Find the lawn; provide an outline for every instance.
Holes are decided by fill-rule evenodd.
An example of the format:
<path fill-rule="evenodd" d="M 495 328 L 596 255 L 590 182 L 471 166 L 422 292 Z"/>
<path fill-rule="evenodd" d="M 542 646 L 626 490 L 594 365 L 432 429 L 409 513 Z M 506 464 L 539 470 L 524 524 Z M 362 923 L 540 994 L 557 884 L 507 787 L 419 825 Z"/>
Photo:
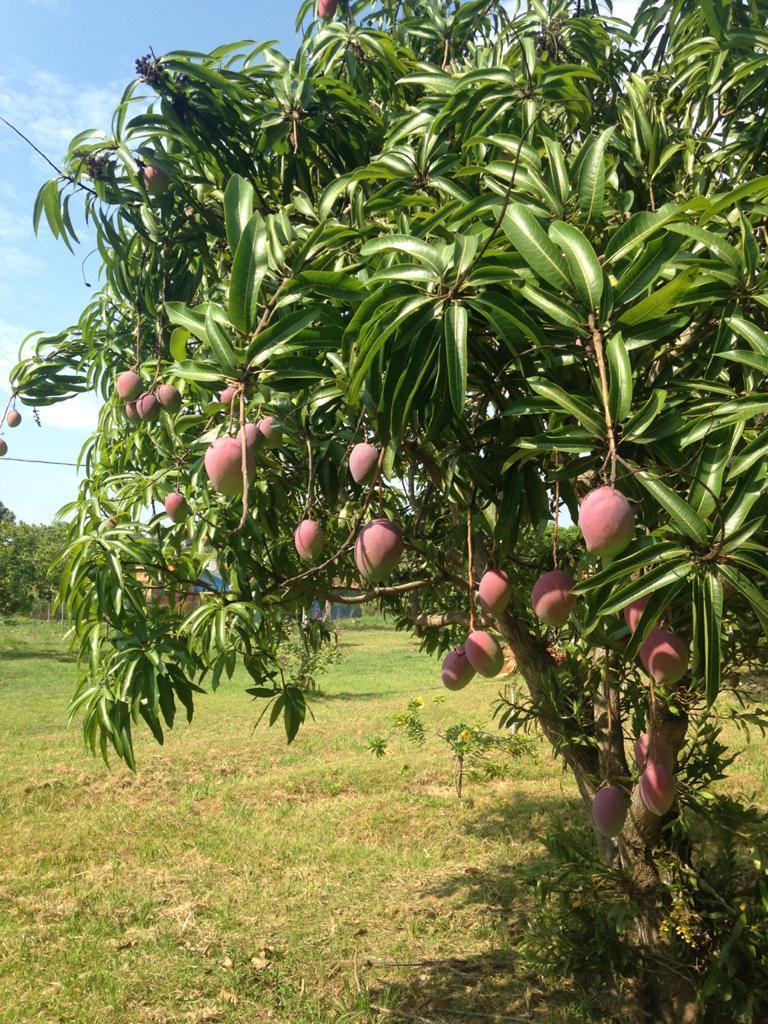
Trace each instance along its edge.
<path fill-rule="evenodd" d="M 343 634 L 343 659 L 321 681 L 324 694 L 311 701 L 314 715 L 289 748 L 282 728 L 254 727 L 258 708 L 243 691 L 243 677 L 200 699 L 193 726 L 179 722 L 162 749 L 141 736 L 135 776 L 117 762 L 110 768 L 84 754 L 77 728 L 66 728 L 66 708 L 75 669 L 56 625 L 5 627 L 0 646 L 0 1022 L 154 1024 L 448 1021 L 592 1021 L 566 994 L 546 994 L 515 962 L 530 896 L 524 876 L 543 862 L 539 838 L 551 820 L 577 806 L 574 787 L 538 739 L 510 766 L 510 774 L 490 782 L 468 782 L 463 802 L 455 796 L 450 753 L 434 732 L 459 720 L 485 725 L 499 683 L 477 680 L 459 694 L 445 694 L 435 662 L 418 653 L 414 641 L 387 629 L 347 626 Z M 414 698 L 421 698 L 429 739 L 419 748 L 394 731 L 393 719 Z M 768 763 L 760 746 L 750 750 L 731 785 L 762 788 Z M 390 736 L 388 754 L 378 760 L 367 747 L 371 735 Z"/>

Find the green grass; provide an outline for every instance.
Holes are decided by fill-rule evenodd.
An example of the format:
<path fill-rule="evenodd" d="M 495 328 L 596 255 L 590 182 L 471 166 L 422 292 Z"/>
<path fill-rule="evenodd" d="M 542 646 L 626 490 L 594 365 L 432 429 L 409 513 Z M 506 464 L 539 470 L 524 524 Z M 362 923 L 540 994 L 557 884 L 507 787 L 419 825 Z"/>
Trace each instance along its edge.
<path fill-rule="evenodd" d="M 419 654 L 412 639 L 357 622 L 344 628 L 344 660 L 321 680 L 324 694 L 312 701 L 314 716 L 289 748 L 281 728 L 253 727 L 258 711 L 237 677 L 213 696 L 201 697 L 193 726 L 180 722 L 161 749 L 144 736 L 137 742 L 138 774 L 115 764 L 111 770 L 84 754 L 76 727 L 66 728 L 66 708 L 75 670 L 56 624 L 5 626 L 0 654 L 0 1023 L 202 1024 L 208 1022 L 307 1024 L 318 1022 L 535 1020 L 545 1022 L 588 1020 L 564 995 L 542 993 L 516 964 L 515 951 L 530 895 L 519 868 L 534 869 L 542 856 L 538 839 L 553 818 L 578 807 L 574 787 L 538 740 L 512 767 L 511 776 L 489 784 L 468 783 L 465 801 L 456 800 L 449 751 L 433 733 L 458 720 L 487 725 L 498 683 L 476 680 L 463 692 L 445 697 L 435 662 Z M 414 747 L 393 731 L 393 717 L 418 696 L 431 734 L 423 748 Z M 758 749 L 741 770 L 746 784 L 764 783 L 766 758 Z M 392 735 L 387 757 L 376 759 L 367 747 L 370 735 Z"/>

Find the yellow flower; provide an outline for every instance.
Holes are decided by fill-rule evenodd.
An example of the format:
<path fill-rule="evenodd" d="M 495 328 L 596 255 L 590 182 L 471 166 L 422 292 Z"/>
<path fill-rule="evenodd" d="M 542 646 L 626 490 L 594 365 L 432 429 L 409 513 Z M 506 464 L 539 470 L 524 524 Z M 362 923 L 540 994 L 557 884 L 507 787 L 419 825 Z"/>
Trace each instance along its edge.
<path fill-rule="evenodd" d="M 472 736 L 471 731 L 464 729 L 460 735 L 460 739 L 465 742 L 471 741 Z"/>
<path fill-rule="evenodd" d="M 739 904 L 739 909 L 742 913 L 746 911 L 747 909 L 747 905 L 743 902 Z"/>

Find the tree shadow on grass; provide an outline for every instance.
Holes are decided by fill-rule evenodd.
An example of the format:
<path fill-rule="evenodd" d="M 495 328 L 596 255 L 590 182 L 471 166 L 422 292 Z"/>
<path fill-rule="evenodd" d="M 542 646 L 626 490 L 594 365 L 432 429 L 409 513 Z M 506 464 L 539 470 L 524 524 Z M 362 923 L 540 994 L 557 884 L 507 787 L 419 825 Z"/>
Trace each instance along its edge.
<path fill-rule="evenodd" d="M 59 652 L 56 653 L 47 651 L 43 648 L 28 649 L 20 648 L 4 648 L 0 650 L 0 661 L 44 660 L 47 662 L 53 662 L 70 664 L 74 664 L 77 660 L 75 655 L 64 654 Z"/>
<path fill-rule="evenodd" d="M 411 910 L 416 921 L 454 906 L 475 908 L 477 921 L 486 922 L 492 943 L 484 952 L 420 960 L 417 956 L 408 961 L 364 961 L 366 990 L 372 1004 L 387 1007 L 387 1019 L 442 1024 L 485 1024 L 489 1022 L 555 1024 L 589 1020 L 599 1024 L 613 1020 L 628 1024 L 637 1019 L 626 1015 L 624 1008 L 616 1016 L 591 1010 L 584 998 L 566 984 L 554 985 L 543 980 L 542 973 L 523 963 L 516 949 L 526 935 L 526 921 L 536 911 L 533 888 L 536 879 L 549 870 L 549 856 L 538 838 L 547 822 L 572 815 L 579 802 L 560 795 L 532 796 L 514 793 L 489 816 L 487 803 L 466 817 L 462 828 L 487 839 L 499 839 L 499 863 L 482 868 L 463 866 L 423 891 Z M 511 842 L 515 856 L 504 859 L 505 842 Z"/>
<path fill-rule="evenodd" d="M 329 692 L 325 691 L 312 694 L 312 700 L 323 701 L 339 700 L 348 701 L 360 700 L 362 699 L 369 700 L 402 694 L 402 690 L 379 690 L 375 691 L 343 691 Z"/>

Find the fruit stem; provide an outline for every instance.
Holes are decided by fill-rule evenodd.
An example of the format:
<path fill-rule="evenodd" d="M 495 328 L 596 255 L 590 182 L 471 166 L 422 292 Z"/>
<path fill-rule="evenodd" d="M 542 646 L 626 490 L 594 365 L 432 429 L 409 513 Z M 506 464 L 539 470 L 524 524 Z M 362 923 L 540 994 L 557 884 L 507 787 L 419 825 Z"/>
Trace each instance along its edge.
<path fill-rule="evenodd" d="M 558 544 L 559 522 L 560 488 L 559 479 L 555 481 L 554 496 L 554 516 L 553 539 L 553 569 L 557 570 L 558 562 Z M 556 469 L 559 469 L 559 453 L 555 453 L 555 463 Z"/>
<path fill-rule="evenodd" d="M 243 489 L 243 508 L 241 518 L 237 528 L 237 533 L 243 529 L 248 513 L 248 490 L 249 484 L 247 458 L 247 441 L 245 427 L 245 390 L 244 387 L 238 393 L 239 403 L 240 436 L 241 444 L 241 466 Z M 234 395 L 232 401 L 234 404 Z"/>
<path fill-rule="evenodd" d="M 332 564 L 353 545 L 357 533 L 372 501 L 380 474 L 386 451 L 383 447 L 380 452 L 377 467 L 377 475 L 371 483 L 364 503 L 347 537 L 338 550 L 323 562 L 309 569 L 302 573 L 283 581 L 272 589 L 285 589 L 292 585 L 317 574 Z M 272 591 L 264 591 L 265 595 Z"/>
<path fill-rule="evenodd" d="M 314 479 L 314 471 L 313 452 L 310 437 L 307 435 L 306 442 L 308 461 L 308 472 L 307 495 L 305 509 L 305 517 L 310 515 L 313 503 Z"/>
<path fill-rule="evenodd" d="M 610 479 L 611 487 L 615 488 L 617 465 L 617 451 L 614 427 L 610 409 L 608 380 L 604 352 L 603 335 L 597 324 L 594 314 L 590 312 L 588 320 L 589 327 L 592 335 L 592 341 L 598 366 L 601 386 L 602 399 L 605 419 L 611 468 Z"/>
<path fill-rule="evenodd" d="M 467 510 L 467 537 L 468 559 L 468 576 L 469 598 L 469 623 L 470 631 L 475 631 L 475 599 L 473 569 L 473 551 L 472 528 L 472 508 Z"/>

